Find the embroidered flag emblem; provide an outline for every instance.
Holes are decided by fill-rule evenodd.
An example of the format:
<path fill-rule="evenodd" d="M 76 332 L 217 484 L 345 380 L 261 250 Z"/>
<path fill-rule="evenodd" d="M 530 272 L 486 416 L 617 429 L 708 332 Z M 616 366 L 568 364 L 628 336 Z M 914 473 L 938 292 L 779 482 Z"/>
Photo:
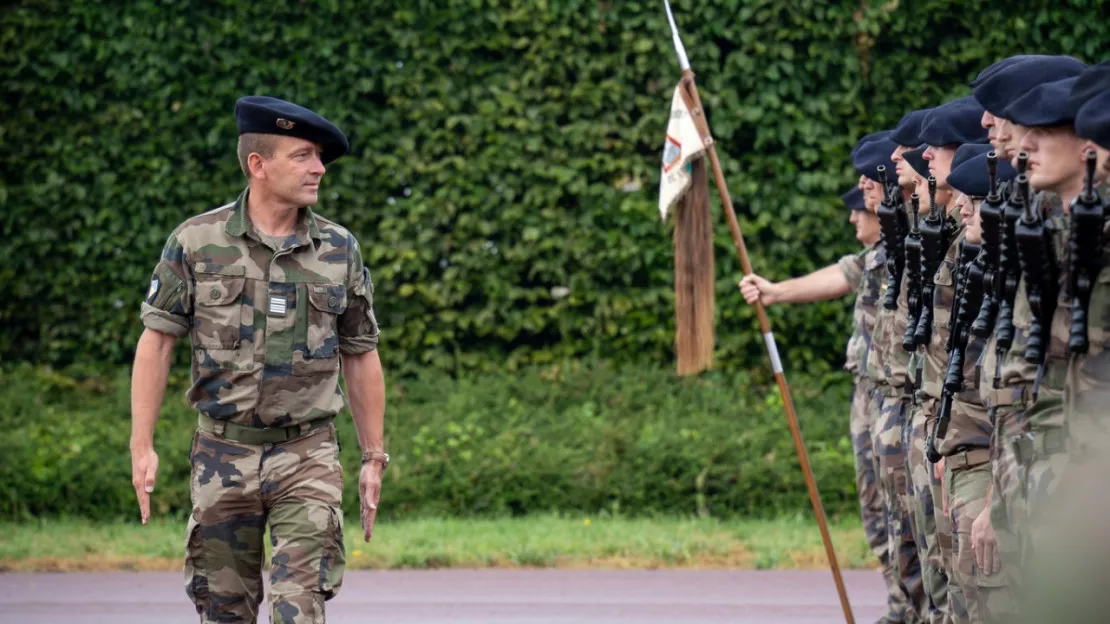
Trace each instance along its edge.
<path fill-rule="evenodd" d="M 148 291 L 147 296 L 147 301 L 151 302 L 157 293 L 160 287 L 160 281 L 158 277 L 154 276 L 151 281 Z"/>

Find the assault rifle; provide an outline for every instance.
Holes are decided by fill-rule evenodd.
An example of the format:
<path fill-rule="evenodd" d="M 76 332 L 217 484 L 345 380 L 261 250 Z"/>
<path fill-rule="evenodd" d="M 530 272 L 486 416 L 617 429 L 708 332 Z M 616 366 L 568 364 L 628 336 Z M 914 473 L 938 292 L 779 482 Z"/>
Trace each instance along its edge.
<path fill-rule="evenodd" d="M 937 463 L 941 457 L 936 448 L 936 440 L 944 439 L 950 419 L 953 396 L 962 390 L 964 382 L 964 369 L 965 353 L 970 331 L 970 327 L 981 304 L 983 292 L 982 272 L 974 270 L 976 256 L 980 254 L 981 246 L 969 242 L 965 239 L 960 245 L 956 284 L 956 292 L 949 324 L 950 330 L 948 344 L 950 351 L 940 404 L 933 427 L 926 440 L 926 453 L 930 462 Z"/>
<path fill-rule="evenodd" d="M 916 346 L 925 346 L 930 343 L 934 316 L 933 299 L 935 288 L 933 278 L 947 252 L 951 230 L 945 207 L 938 206 L 936 202 L 936 179 L 932 176 L 928 178 L 930 207 L 929 213 L 921 227 L 923 265 L 922 270 L 922 308 L 913 339 Z"/>
<path fill-rule="evenodd" d="M 1015 190 L 1010 193 L 1003 212 L 999 270 L 1002 295 L 999 301 L 999 310 L 996 323 L 996 368 L 992 386 L 996 389 L 1001 388 L 1001 373 L 1004 357 L 1011 347 L 1015 331 L 1013 324 L 1014 303 L 1021 274 L 1021 268 L 1015 231 L 1017 221 L 1021 218 L 1024 208 L 1024 196 Z M 1018 154 L 1018 175 L 1024 174 L 1027 168 L 1028 156 L 1024 151 Z M 1016 189 L 1016 179 L 1012 188 Z"/>
<path fill-rule="evenodd" d="M 1105 207 L 1103 200 L 1095 189 L 1095 174 L 1097 155 L 1094 150 L 1088 150 L 1086 157 L 1086 174 L 1083 192 L 1073 200 L 1070 207 L 1071 223 L 1071 233 L 1069 245 L 1071 267 L 1069 285 L 1073 303 L 1070 322 L 1069 354 L 1082 354 L 1088 352 L 1088 311 L 1093 283 L 1102 269 L 1102 235 L 1104 227 Z"/>
<path fill-rule="evenodd" d="M 1015 232 L 1019 248 L 1019 255 L 1027 291 L 1027 297 L 1032 316 L 1024 358 L 1030 363 L 1038 366 L 1033 392 L 1035 399 L 1044 373 L 1052 318 L 1056 307 L 1058 291 L 1058 271 L 1051 232 L 1045 223 L 1044 217 L 1034 207 L 1030 195 L 1029 179 L 1025 173 L 1017 177 L 1018 194 L 1022 196 L 1024 205 L 1023 215 L 1016 225 Z"/>
<path fill-rule="evenodd" d="M 908 352 L 913 352 L 916 348 L 915 334 L 923 306 L 928 304 L 931 308 L 931 301 L 925 302 L 922 296 L 923 271 L 922 256 L 922 236 L 919 226 L 919 194 L 913 193 L 910 199 L 910 215 L 909 219 L 911 226 L 909 232 L 904 240 L 905 266 L 905 276 L 907 280 L 907 305 L 908 320 L 902 343 L 903 349 Z"/>
<path fill-rule="evenodd" d="M 883 305 L 888 310 L 897 310 L 897 301 L 901 288 L 901 283 L 905 260 L 903 245 L 906 234 L 906 220 L 904 212 L 899 208 L 902 203 L 902 195 L 896 180 L 889 184 L 885 165 L 879 165 L 877 170 L 883 193 L 883 198 L 877 212 L 880 222 L 881 234 L 886 254 L 888 281 L 888 287 Z"/>
<path fill-rule="evenodd" d="M 983 295 L 982 304 L 971 328 L 972 334 L 985 340 L 989 338 L 994 328 L 1003 289 L 1000 269 L 999 271 L 1002 231 L 1003 197 L 997 181 L 997 155 L 993 150 L 987 157 L 989 180 L 989 193 L 980 206 L 979 212 L 982 234 L 982 251 L 980 256 L 983 274 Z"/>

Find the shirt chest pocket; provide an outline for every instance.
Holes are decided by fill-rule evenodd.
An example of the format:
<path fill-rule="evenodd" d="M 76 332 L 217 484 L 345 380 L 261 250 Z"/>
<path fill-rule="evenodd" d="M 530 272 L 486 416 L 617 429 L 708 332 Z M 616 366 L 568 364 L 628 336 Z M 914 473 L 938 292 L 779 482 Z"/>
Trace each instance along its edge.
<path fill-rule="evenodd" d="M 240 345 L 244 319 L 244 309 L 250 307 L 244 305 L 243 296 L 246 279 L 244 276 L 208 274 L 197 273 L 195 284 L 195 306 L 192 338 L 196 345 L 208 349 L 236 349 Z"/>
<path fill-rule="evenodd" d="M 344 285 L 322 284 L 306 284 L 305 293 L 308 305 L 304 306 L 305 314 L 298 324 L 297 348 L 294 353 L 293 374 L 305 374 L 328 373 L 335 371 L 339 366 L 338 333 L 338 317 L 347 309 L 347 289 Z"/>

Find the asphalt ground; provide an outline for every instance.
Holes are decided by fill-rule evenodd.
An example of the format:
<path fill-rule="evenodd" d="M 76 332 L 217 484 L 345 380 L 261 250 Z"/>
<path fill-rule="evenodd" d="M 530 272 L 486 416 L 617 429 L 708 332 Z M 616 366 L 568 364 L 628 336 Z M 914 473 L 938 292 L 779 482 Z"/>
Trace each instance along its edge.
<path fill-rule="evenodd" d="M 403 571 L 348 571 L 340 594 L 328 603 L 327 621 L 336 624 L 387 623 L 394 624 L 568 624 L 625 624 L 634 622 L 679 624 L 738 623 L 829 623 L 845 621 L 830 571 L 612 570 L 407 570 Z M 195 623 L 199 620 L 185 595 L 180 573 L 108 573 L 0 574 L 0 623 L 81 624 Z M 885 595 L 880 573 L 872 570 L 844 570 L 844 576 L 857 623 L 872 623 L 883 614 Z M 268 621 L 265 601 L 260 622 Z"/>

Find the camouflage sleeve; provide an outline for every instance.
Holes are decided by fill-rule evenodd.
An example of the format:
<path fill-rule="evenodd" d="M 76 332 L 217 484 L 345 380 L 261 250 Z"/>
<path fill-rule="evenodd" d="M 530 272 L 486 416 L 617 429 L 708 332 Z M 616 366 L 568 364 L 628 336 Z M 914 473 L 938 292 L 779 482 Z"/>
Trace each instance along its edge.
<path fill-rule="evenodd" d="M 364 266 L 359 245 L 354 236 L 350 234 L 348 248 L 348 275 L 347 279 L 348 301 L 346 309 L 338 318 L 339 349 L 342 354 L 359 354 L 377 349 L 379 338 L 379 328 L 373 309 L 373 283 L 368 269 Z"/>
<path fill-rule="evenodd" d="M 841 258 L 837 264 L 846 279 L 850 285 L 853 292 L 858 291 L 862 282 L 865 265 L 865 253 L 860 253 L 847 255 Z"/>
<path fill-rule="evenodd" d="M 177 337 L 181 337 L 188 334 L 192 326 L 193 309 L 191 280 L 184 257 L 184 249 L 175 232 L 167 239 L 159 261 L 154 270 L 146 296 L 141 306 L 140 318 L 146 328 Z"/>

